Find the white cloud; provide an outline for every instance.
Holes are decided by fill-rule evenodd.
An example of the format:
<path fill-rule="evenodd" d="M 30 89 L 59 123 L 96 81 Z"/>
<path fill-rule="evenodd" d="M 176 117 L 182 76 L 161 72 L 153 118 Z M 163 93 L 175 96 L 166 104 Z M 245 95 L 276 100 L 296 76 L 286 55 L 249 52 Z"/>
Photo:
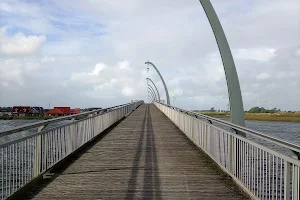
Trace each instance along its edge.
<path fill-rule="evenodd" d="M 88 75 L 95 76 L 96 76 L 102 71 L 106 68 L 106 65 L 102 63 L 97 63 L 93 71 L 94 72 L 92 72 Z"/>
<path fill-rule="evenodd" d="M 6 31 L 3 27 L 0 32 L 0 54 L 9 55 L 31 55 L 37 52 L 42 43 L 46 40 L 46 36 L 41 35 L 43 36 L 29 35 L 27 36 L 22 33 L 17 33 L 12 36 L 11 37 L 6 35 Z"/>
<path fill-rule="evenodd" d="M 120 69 L 129 69 L 129 63 L 130 65 L 129 61 L 122 61 L 124 62 L 119 62 L 118 64 Z"/>
<path fill-rule="evenodd" d="M 115 65 L 108 65 L 101 62 L 98 62 L 91 71 L 82 72 L 76 73 L 72 73 L 70 80 L 72 82 L 75 84 L 84 83 L 90 87 L 89 91 L 86 91 L 91 95 L 92 91 L 93 92 L 92 96 L 101 97 L 108 97 L 112 98 L 113 96 L 117 96 L 120 94 L 126 97 L 131 97 L 137 94 L 136 91 L 142 89 L 145 93 L 147 89 L 143 88 L 143 83 L 146 84 L 145 79 L 146 75 L 143 71 L 139 70 L 135 70 L 133 74 L 130 66 L 130 62 L 125 60 L 126 61 L 119 62 Z"/>
<path fill-rule="evenodd" d="M 71 78 L 72 81 L 78 81 L 84 83 L 100 83 L 98 82 L 102 80 L 100 78 L 101 73 L 99 73 L 104 71 L 107 67 L 104 63 L 97 63 L 92 71 L 93 72 L 88 72 L 72 73 Z"/>
<path fill-rule="evenodd" d="M 122 94 L 125 96 L 129 96 L 127 97 L 132 96 L 134 95 L 134 89 L 126 86 L 126 88 L 125 86 L 122 90 Z"/>
<path fill-rule="evenodd" d="M 269 73 L 263 72 L 264 73 L 260 73 L 257 77 L 258 80 L 266 80 L 271 78 L 271 75 Z"/>
<path fill-rule="evenodd" d="M 55 58 L 53 57 L 43 56 L 41 60 L 42 63 L 53 62 L 55 61 Z"/>
<path fill-rule="evenodd" d="M 0 59 L 0 83 L 6 86 L 7 86 L 11 84 L 16 84 L 21 85 L 23 84 L 22 69 L 22 64 L 19 60 L 15 59 L 8 59 L 6 60 Z"/>
<path fill-rule="evenodd" d="M 40 68 L 40 63 L 39 62 L 29 61 L 30 62 L 26 62 L 24 67 L 25 67 L 26 70 L 30 71 L 34 71 Z"/>
<path fill-rule="evenodd" d="M 41 55 L 48 55 L 43 58 L 38 55 L 25 57 L 20 66 L 13 68 L 13 63 L 5 68 L 20 69 L 20 76 L 24 83 L 16 93 L 20 94 L 24 91 L 41 88 L 40 84 L 36 84 L 39 77 L 45 85 L 41 93 L 33 92 L 24 92 L 32 102 L 46 102 L 58 93 L 69 94 L 59 99 L 74 103 L 78 106 L 101 106 L 127 102 L 131 99 L 147 99 L 147 89 L 145 77 L 150 77 L 157 85 L 163 99 L 164 89 L 155 70 L 151 68 L 148 74 L 144 62 L 149 59 L 158 67 L 164 78 L 170 93 L 174 91 L 178 93 L 176 103 L 179 107 L 195 109 L 206 109 L 214 106 L 213 96 L 224 95 L 224 103 L 227 92 L 224 70 L 213 33 L 199 1 L 190 1 L 174 0 L 171 4 L 157 0 L 130 0 L 131 3 L 125 2 L 113 2 L 109 0 L 93 1 L 95 0 L 84 1 L 78 0 L 75 4 L 69 1 L 54 0 L 46 4 L 19 0 L 0 0 L 0 7 L 2 20 L 14 33 L 23 32 L 24 39 L 28 34 L 36 37 L 40 34 L 47 34 L 47 41 L 42 42 Z M 246 109 L 254 103 L 248 99 L 258 93 L 261 99 L 274 98 L 274 106 L 290 109 L 299 109 L 300 95 L 298 91 L 299 80 L 299 57 L 295 54 L 300 45 L 296 19 L 299 12 L 298 0 L 282 1 L 254 0 L 250 3 L 246 1 L 237 3 L 233 0 L 225 1 L 217 0 L 212 2 L 223 26 L 235 59 L 236 66 L 240 81 Z M 18 82 L 5 79 L 0 75 L 1 84 L 8 88 Z M 14 94 L 8 89 L 6 103 L 12 103 Z M 289 96 L 291 100 L 288 104 L 278 96 L 278 92 L 284 94 L 279 96 Z M 4 54 L 0 51 L 0 57 L 6 60 L 14 56 Z M 40 99 L 39 94 L 53 91 L 44 99 Z M 5 37 L 13 38 L 15 34 L 5 33 Z M 39 68 L 47 71 L 43 74 L 34 63 L 40 64 Z M 294 83 L 289 87 L 283 87 L 289 82 Z M 17 75 L 12 80 L 18 80 Z M 0 87 L 0 94 L 4 89 Z M 60 83 L 55 88 L 55 83 Z"/>
<path fill-rule="evenodd" d="M 275 56 L 276 49 L 268 48 L 251 48 L 249 49 L 238 49 L 234 51 L 234 57 L 237 59 L 254 60 L 258 61 L 262 61 L 264 62 L 269 60 Z"/>

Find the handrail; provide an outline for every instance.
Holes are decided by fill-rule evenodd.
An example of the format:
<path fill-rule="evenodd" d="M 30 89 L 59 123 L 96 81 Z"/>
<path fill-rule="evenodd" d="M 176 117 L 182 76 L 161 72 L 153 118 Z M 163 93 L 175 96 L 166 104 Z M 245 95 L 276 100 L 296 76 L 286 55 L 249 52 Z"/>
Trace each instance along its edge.
<path fill-rule="evenodd" d="M 300 160 L 287 155 L 282 151 L 274 150 L 267 145 L 263 144 L 265 141 L 270 140 L 274 143 L 279 143 L 280 146 L 286 146 L 289 150 L 299 146 L 292 144 L 288 147 L 285 142 L 272 137 L 267 137 L 259 132 L 255 131 L 245 128 L 241 129 L 237 126 L 234 126 L 230 123 L 214 118 L 188 111 L 164 104 L 156 102 L 155 106 L 171 120 L 196 146 L 202 150 L 226 173 L 231 177 L 233 181 L 253 199 L 292 199 L 299 200 L 300 189 Z M 262 143 L 254 141 L 227 129 L 228 127 L 232 129 L 237 128 L 243 131 L 263 138 L 264 142 Z M 213 121 L 226 126 L 221 127 L 216 124 L 212 124 Z M 200 118 L 208 120 L 208 122 Z M 259 133 L 259 135 L 254 134 Z"/>
<path fill-rule="evenodd" d="M 103 109 L 92 111 L 70 116 L 62 117 L 44 122 L 34 123 L 6 131 L 5 130 L 1 136 L 6 135 L 59 121 L 79 116 L 87 115 L 93 113 L 97 113 L 79 120 L 74 121 L 45 130 L 38 131 L 20 138 L 12 138 L 13 140 L 0 144 L 0 199 L 5 199 L 10 197 L 21 188 L 26 186 L 32 181 L 46 173 L 56 165 L 94 139 L 110 127 L 123 118 L 127 116 L 139 106 L 144 103 L 143 100 Z"/>
<path fill-rule="evenodd" d="M 256 136 L 260 138 L 277 144 L 281 146 L 297 152 L 300 153 L 300 145 L 294 144 L 287 141 L 282 140 L 278 138 L 267 135 L 261 132 L 257 131 L 241 126 L 234 124 L 230 122 L 219 119 L 205 115 L 189 111 L 184 110 L 180 108 L 169 105 L 163 103 L 159 103 L 161 104 L 168 107 L 179 110 L 191 116 L 193 116 L 197 118 L 200 117 L 209 121 L 215 122 L 220 124 L 223 125 L 228 126 L 234 130 L 237 130 L 251 135 Z"/>
<path fill-rule="evenodd" d="M 117 109 L 117 108 L 131 104 L 132 103 L 126 103 L 128 104 L 123 104 L 111 107 L 100 109 L 95 110 L 81 113 L 77 114 L 60 117 L 43 121 L 36 122 L 20 126 L 19 126 L 15 128 L 3 131 L 0 132 L 0 138 L 4 136 L 5 136 L 22 131 L 28 130 L 34 128 L 46 125 L 57 122 L 65 120 L 73 119 L 71 118 L 83 116 L 97 112 L 106 111 L 110 109 Z"/>

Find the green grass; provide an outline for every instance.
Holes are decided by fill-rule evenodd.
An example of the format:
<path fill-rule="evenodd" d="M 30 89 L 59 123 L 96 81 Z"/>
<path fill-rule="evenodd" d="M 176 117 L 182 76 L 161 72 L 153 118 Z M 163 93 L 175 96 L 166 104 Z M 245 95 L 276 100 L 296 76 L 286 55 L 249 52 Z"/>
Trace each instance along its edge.
<path fill-rule="evenodd" d="M 281 112 L 279 113 L 245 113 L 245 119 L 248 120 L 268 121 L 275 121 L 294 122 L 300 122 L 300 112 L 291 113 L 285 112 Z M 228 113 L 210 112 L 201 112 L 199 113 L 218 118 L 230 118 L 230 114 Z"/>

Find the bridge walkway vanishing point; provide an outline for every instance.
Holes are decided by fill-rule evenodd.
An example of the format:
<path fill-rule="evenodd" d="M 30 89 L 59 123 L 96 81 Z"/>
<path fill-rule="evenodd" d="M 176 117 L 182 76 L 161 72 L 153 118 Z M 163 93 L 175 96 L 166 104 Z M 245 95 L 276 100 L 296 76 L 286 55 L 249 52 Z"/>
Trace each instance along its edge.
<path fill-rule="evenodd" d="M 35 199 L 246 199 L 233 182 L 222 172 L 217 168 L 215 164 L 184 135 L 156 106 L 144 104 L 126 118 L 106 135 L 97 143 L 84 153 L 50 183 L 40 191 L 29 198 Z"/>

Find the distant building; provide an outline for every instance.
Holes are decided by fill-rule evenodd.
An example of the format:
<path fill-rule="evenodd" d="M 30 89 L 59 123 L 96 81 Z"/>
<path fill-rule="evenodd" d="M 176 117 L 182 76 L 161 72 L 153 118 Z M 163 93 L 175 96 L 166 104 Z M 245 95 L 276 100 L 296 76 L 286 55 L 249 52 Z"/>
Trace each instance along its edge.
<path fill-rule="evenodd" d="M 12 108 L 10 107 L 0 107 L 0 116 L 11 116 L 11 114 Z"/>
<path fill-rule="evenodd" d="M 47 116 L 64 116 L 68 115 L 79 114 L 80 112 L 80 108 L 71 109 L 70 107 L 54 107 L 54 108 L 50 110 L 47 112 L 46 113 Z"/>
<path fill-rule="evenodd" d="M 30 106 L 14 106 L 12 109 L 12 115 L 17 116 L 28 116 L 30 112 Z"/>
<path fill-rule="evenodd" d="M 44 109 L 44 112 L 45 114 L 51 110 L 52 109 Z"/>
<path fill-rule="evenodd" d="M 80 108 L 74 108 L 76 109 L 71 109 L 71 115 L 75 114 L 79 114 L 80 112 Z"/>
<path fill-rule="evenodd" d="M 31 107 L 30 110 L 29 115 L 32 116 L 44 116 L 45 115 L 45 111 L 44 111 L 43 107 Z"/>
<path fill-rule="evenodd" d="M 86 110 L 90 111 L 102 109 L 101 107 L 96 107 L 92 108 L 89 108 Z"/>

